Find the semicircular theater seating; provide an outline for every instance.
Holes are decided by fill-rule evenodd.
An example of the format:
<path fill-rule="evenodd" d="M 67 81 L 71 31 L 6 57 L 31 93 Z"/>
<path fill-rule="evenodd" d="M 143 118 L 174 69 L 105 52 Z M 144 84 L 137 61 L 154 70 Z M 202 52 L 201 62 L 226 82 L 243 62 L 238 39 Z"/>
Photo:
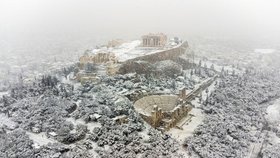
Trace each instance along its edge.
<path fill-rule="evenodd" d="M 138 100 L 134 103 L 135 110 L 142 114 L 148 116 L 150 116 L 152 111 L 153 111 L 154 106 L 157 105 L 158 109 L 159 108 L 164 112 L 172 111 L 176 106 L 177 104 L 178 96 L 174 95 L 153 95 L 145 97 L 144 97 Z"/>

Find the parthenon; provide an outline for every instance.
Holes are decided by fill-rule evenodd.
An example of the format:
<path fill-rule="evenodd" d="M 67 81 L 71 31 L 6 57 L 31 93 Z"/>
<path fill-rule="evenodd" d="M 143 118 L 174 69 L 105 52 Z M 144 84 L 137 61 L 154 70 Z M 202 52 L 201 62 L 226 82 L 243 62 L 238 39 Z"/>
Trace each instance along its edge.
<path fill-rule="evenodd" d="M 143 47 L 162 47 L 166 44 L 167 40 L 167 36 L 164 34 L 163 33 L 153 34 L 150 33 L 150 34 L 142 36 L 142 39 Z"/>

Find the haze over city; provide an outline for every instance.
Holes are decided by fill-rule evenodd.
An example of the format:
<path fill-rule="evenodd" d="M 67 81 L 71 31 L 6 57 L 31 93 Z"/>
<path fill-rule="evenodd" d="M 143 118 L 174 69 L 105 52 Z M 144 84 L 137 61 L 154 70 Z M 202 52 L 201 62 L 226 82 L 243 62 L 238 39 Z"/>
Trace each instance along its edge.
<path fill-rule="evenodd" d="M 190 0 L 186 1 L 180 0 L 156 0 L 152 1 L 148 0 L 120 0 L 116 1 L 106 0 L 101 1 L 95 0 L 83 0 L 79 1 L 67 0 L 38 0 L 14 0 L 12 1 L 4 0 L 0 2 L 0 37 L 2 42 L 9 41 L 14 42 L 14 40 L 21 41 L 30 40 L 34 41 L 39 40 L 44 40 L 48 43 L 47 39 L 63 39 L 70 43 L 78 39 L 82 41 L 86 39 L 102 40 L 114 38 L 128 38 L 133 39 L 147 32 L 164 32 L 171 35 L 179 35 L 184 37 L 197 36 L 223 38 L 247 39 L 251 40 L 258 39 L 277 41 L 280 34 L 280 20 L 278 15 L 280 15 L 280 2 L 276 0 L 236 0 L 232 1 L 218 0 Z"/>

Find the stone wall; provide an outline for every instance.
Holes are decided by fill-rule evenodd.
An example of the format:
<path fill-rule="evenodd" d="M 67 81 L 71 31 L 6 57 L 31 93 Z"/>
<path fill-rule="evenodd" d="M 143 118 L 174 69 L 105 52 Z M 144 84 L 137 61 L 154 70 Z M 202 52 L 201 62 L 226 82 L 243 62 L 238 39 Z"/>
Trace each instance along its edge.
<path fill-rule="evenodd" d="M 143 56 L 138 57 L 125 61 L 120 68 L 117 73 L 122 74 L 129 73 L 133 73 L 135 72 L 139 74 L 147 74 L 155 73 L 156 69 L 155 71 L 154 63 L 161 61 L 168 60 L 172 60 L 181 64 L 182 64 L 184 69 L 190 68 L 192 64 L 187 60 L 184 59 L 179 57 L 184 54 L 188 48 L 188 44 L 187 42 L 183 42 L 182 44 L 174 48 L 169 49 L 167 50 L 159 51 L 159 52 Z"/>
<path fill-rule="evenodd" d="M 165 123 L 165 128 L 164 126 L 165 131 L 168 131 L 170 128 L 175 127 L 178 122 L 184 117 L 186 117 L 191 110 L 192 108 L 192 106 L 185 104 L 181 105 L 179 105 L 170 113 L 169 114 L 170 116 L 168 117 L 171 117 L 170 121 Z"/>
<path fill-rule="evenodd" d="M 146 61 L 152 63 L 159 62 L 157 61 L 170 60 L 175 60 L 181 55 L 183 55 L 188 48 L 189 47 L 187 42 L 186 41 L 181 44 L 181 45 L 174 48 L 168 49 L 169 50 L 164 50 L 159 52 L 147 55 L 134 58 L 126 61 L 125 63 L 127 63 L 137 61 Z"/>
<path fill-rule="evenodd" d="M 176 126 L 176 125 L 182 118 L 186 117 L 191 110 L 193 108 L 189 105 L 185 104 L 183 105 L 177 105 L 173 110 L 169 111 L 163 111 L 159 106 L 155 105 L 153 106 L 153 110 L 151 111 L 151 115 L 148 115 L 144 113 L 139 113 L 142 118 L 153 127 L 156 128 L 157 128 L 163 131 L 167 131 Z"/>

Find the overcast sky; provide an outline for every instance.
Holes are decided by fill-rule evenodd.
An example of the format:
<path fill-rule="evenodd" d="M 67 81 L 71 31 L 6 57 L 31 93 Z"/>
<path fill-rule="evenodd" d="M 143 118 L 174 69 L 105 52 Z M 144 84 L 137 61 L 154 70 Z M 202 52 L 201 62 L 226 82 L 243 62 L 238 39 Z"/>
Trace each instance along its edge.
<path fill-rule="evenodd" d="M 275 38 L 280 37 L 280 0 L 0 0 L 0 35 L 7 37 L 14 37 L 15 35 L 19 37 L 42 36 L 73 36 L 80 35 L 97 38 L 105 36 L 115 38 L 136 38 L 143 34 L 150 32 L 163 32 L 170 35 L 185 36 L 192 35 L 226 37 L 241 37 L 258 38 L 271 37 Z"/>

